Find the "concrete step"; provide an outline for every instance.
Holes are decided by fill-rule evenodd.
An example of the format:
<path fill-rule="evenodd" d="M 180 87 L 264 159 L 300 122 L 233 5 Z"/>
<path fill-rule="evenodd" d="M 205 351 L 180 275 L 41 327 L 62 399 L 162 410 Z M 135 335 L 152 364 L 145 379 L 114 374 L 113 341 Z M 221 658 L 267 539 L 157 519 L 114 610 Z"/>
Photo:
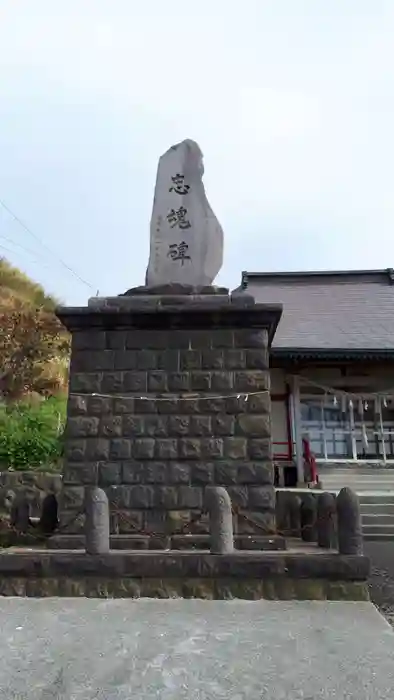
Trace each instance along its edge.
<path fill-rule="evenodd" d="M 319 473 L 321 480 L 332 481 L 375 481 L 379 480 L 391 482 L 394 482 L 394 472 L 386 473 L 375 473 L 371 472 L 362 474 L 347 472 L 345 473 L 336 473 L 332 475 L 324 474 Z"/>
<path fill-rule="evenodd" d="M 366 492 L 385 493 L 394 493 L 394 484 L 386 485 L 388 484 L 374 483 L 365 484 L 353 483 L 326 483 L 328 482 L 322 484 L 322 490 L 327 491 L 335 492 L 339 492 L 342 488 L 347 487 L 352 489 L 357 493 L 362 494 Z"/>
<path fill-rule="evenodd" d="M 394 484 L 394 476 L 383 476 L 370 474 L 368 475 L 357 475 L 352 477 L 340 476 L 333 478 L 329 478 L 325 480 L 332 484 L 333 482 L 342 483 L 381 483 Z"/>
<path fill-rule="evenodd" d="M 328 483 L 342 483 L 346 484 L 353 483 L 358 483 L 362 484 L 369 483 L 375 484 L 376 483 L 390 484 L 394 484 L 394 476 L 375 476 L 370 474 L 368 475 L 363 475 L 351 476 L 343 475 L 345 476 L 338 475 L 331 477 L 326 477 L 319 475 L 320 480 L 323 484 Z"/>
<path fill-rule="evenodd" d="M 359 481 L 368 480 L 380 480 L 394 481 L 394 471 L 392 470 L 386 472 L 374 472 L 370 471 L 365 473 L 359 473 L 348 471 L 340 473 L 334 472 L 336 473 L 330 474 L 326 473 L 326 474 L 319 472 L 320 478 L 328 480 L 361 480 Z"/>
<path fill-rule="evenodd" d="M 386 467 L 377 465 L 369 465 L 371 466 L 364 465 L 347 467 L 345 466 L 325 466 L 321 464 L 318 464 L 318 469 L 319 473 L 327 475 L 334 474 L 394 474 L 394 464 Z"/>
<path fill-rule="evenodd" d="M 382 503 L 378 502 L 366 503 L 360 500 L 360 509 L 363 516 L 374 515 L 372 514 L 381 515 L 390 515 L 394 518 L 394 503 Z"/>
<path fill-rule="evenodd" d="M 394 537 L 394 523 L 391 525 L 363 525 L 363 533 L 364 537 L 367 535 L 382 535 L 386 536 Z"/>
<path fill-rule="evenodd" d="M 385 513 L 381 514 L 363 514 L 363 512 L 361 516 L 362 520 L 362 524 L 363 528 L 369 526 L 380 527 L 380 526 L 384 529 L 386 525 L 390 526 L 394 526 L 394 516 L 390 514 Z"/>
<path fill-rule="evenodd" d="M 342 477 L 340 476 L 325 478 L 320 476 L 319 479 L 323 485 L 328 484 L 343 484 L 345 487 L 349 484 L 360 484 L 360 486 L 367 484 L 382 484 L 386 486 L 390 486 L 394 487 L 394 477 L 382 477 L 384 476 L 375 477 L 372 475 L 366 475 L 364 476 L 355 476 L 350 478 L 346 476 Z"/>
<path fill-rule="evenodd" d="M 335 482 L 342 483 L 342 482 L 349 483 L 357 482 L 361 483 L 368 482 L 374 482 L 394 483 L 394 475 L 376 475 L 372 474 L 358 475 L 339 475 L 327 476 L 319 474 L 319 477 L 322 482 L 331 483 Z"/>
<path fill-rule="evenodd" d="M 347 479 L 347 484 L 340 480 L 335 482 L 335 488 L 331 489 L 337 492 L 344 486 L 348 486 L 358 493 L 360 504 L 363 538 L 368 541 L 394 541 L 394 478 L 389 480 L 379 478 L 375 480 L 370 479 L 369 474 L 360 482 L 359 477 L 357 482 Z M 323 488 L 329 488 L 329 480 L 323 483 Z"/>
<path fill-rule="evenodd" d="M 360 493 L 359 498 L 361 506 L 365 506 L 379 505 L 377 506 L 386 505 L 394 505 L 394 492 L 378 493 L 367 492 L 365 493 Z"/>
<path fill-rule="evenodd" d="M 353 489 L 357 492 L 368 491 L 394 491 L 394 469 L 371 468 L 343 469 L 338 468 L 327 470 L 323 469 L 319 470 L 319 479 L 324 489 L 338 491 L 343 487 L 347 486 Z"/>
<path fill-rule="evenodd" d="M 360 505 L 363 536 L 365 540 L 382 541 L 394 540 L 394 494 L 365 495 L 360 493 Z"/>
<path fill-rule="evenodd" d="M 389 542 L 393 541 L 394 543 L 394 534 L 385 532 L 366 532 L 368 533 L 363 532 L 363 539 L 366 541 L 373 541 L 380 542 L 385 541 Z"/>

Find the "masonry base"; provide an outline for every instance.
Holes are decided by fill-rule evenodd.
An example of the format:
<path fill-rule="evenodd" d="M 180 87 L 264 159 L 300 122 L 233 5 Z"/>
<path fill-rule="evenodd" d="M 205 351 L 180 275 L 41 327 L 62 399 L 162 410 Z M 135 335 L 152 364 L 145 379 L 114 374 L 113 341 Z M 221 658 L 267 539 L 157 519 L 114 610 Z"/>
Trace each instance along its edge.
<path fill-rule="evenodd" d="M 367 582 L 369 571 L 369 559 L 363 556 L 346 556 L 333 553 L 239 552 L 229 555 L 214 555 L 204 552 L 132 552 L 112 551 L 108 554 L 92 556 L 83 552 L 61 551 L 13 551 L 0 556 L 0 596 L 51 597 L 55 596 L 120 598 L 170 598 L 175 597 L 217 599 L 238 598 L 242 599 L 317 600 L 369 600 Z"/>

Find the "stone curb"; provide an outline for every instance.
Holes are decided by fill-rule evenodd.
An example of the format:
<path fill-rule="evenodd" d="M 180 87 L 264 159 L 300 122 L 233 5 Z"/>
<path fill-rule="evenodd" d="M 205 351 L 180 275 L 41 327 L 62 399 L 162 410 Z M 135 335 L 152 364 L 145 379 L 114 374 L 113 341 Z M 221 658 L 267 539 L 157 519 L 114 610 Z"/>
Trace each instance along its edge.
<path fill-rule="evenodd" d="M 14 550 L 0 556 L 0 577 L 45 578 L 64 576 L 92 576 L 110 578 L 136 577 L 141 578 L 207 578 L 262 579 L 274 577 L 300 579 L 325 579 L 333 581 L 366 581 L 369 575 L 370 563 L 368 557 L 332 554 L 302 554 L 247 552 L 237 552 L 227 555 L 216 555 L 198 552 L 143 552 L 135 553 L 115 551 L 100 555 L 88 555 L 83 552 L 58 551 L 44 552 L 19 552 Z"/>

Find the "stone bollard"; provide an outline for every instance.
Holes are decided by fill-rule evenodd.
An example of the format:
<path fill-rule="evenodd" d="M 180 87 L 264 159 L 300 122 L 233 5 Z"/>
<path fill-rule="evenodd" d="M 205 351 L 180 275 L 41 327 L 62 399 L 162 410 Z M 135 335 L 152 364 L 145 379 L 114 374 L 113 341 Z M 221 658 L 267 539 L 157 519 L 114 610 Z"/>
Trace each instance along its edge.
<path fill-rule="evenodd" d="M 231 501 L 228 493 L 224 487 L 207 487 L 205 493 L 204 508 L 209 512 L 210 528 L 210 550 L 212 554 L 228 554 L 234 552 L 233 525 Z"/>
<path fill-rule="evenodd" d="M 363 543 L 361 517 L 359 499 L 357 495 L 352 489 L 346 487 L 341 489 L 336 499 L 338 530 L 338 549 L 340 554 L 355 555 L 359 555 L 363 553 Z"/>
<path fill-rule="evenodd" d="M 90 487 L 85 487 L 85 498 L 84 502 L 85 514 L 85 548 L 87 554 L 103 554 L 109 552 L 110 548 L 110 542 L 109 535 L 110 531 L 109 524 L 109 508 L 107 495 L 103 490 L 97 487 Z"/>
<path fill-rule="evenodd" d="M 287 517 L 288 529 L 286 534 L 291 537 L 300 538 L 301 534 L 301 521 L 300 519 L 301 503 L 300 497 L 294 492 L 287 492 L 286 495 L 286 500 L 285 500 L 287 511 Z"/>
<path fill-rule="evenodd" d="M 53 533 L 56 529 L 58 525 L 58 504 L 56 496 L 53 494 L 47 494 L 44 499 L 42 503 L 41 516 L 38 525 L 38 529 L 44 534 L 49 535 Z"/>
<path fill-rule="evenodd" d="M 286 509 L 285 528 L 283 534 L 287 537 L 301 537 L 301 526 L 300 515 L 301 501 L 298 495 L 292 491 L 290 491 L 285 493 L 284 498 L 284 508 Z"/>
<path fill-rule="evenodd" d="M 300 511 L 301 527 L 301 537 L 304 542 L 314 542 L 316 538 L 316 498 L 310 493 L 303 494 Z"/>
<path fill-rule="evenodd" d="M 336 512 L 336 503 L 334 495 L 328 492 L 322 492 L 317 498 L 317 514 L 316 518 L 317 536 L 317 543 L 319 547 L 330 549 L 335 546 L 336 538 L 336 530 L 335 526 Z"/>
<path fill-rule="evenodd" d="M 22 495 L 17 495 L 14 500 L 11 507 L 10 518 L 10 525 L 15 528 L 18 532 L 23 533 L 27 533 L 29 529 L 31 524 L 30 519 L 30 506 L 29 502 L 26 497 Z"/>
<path fill-rule="evenodd" d="M 284 535 L 288 534 L 289 526 L 288 494 L 284 491 L 276 491 L 276 521 L 277 531 L 284 534 Z"/>

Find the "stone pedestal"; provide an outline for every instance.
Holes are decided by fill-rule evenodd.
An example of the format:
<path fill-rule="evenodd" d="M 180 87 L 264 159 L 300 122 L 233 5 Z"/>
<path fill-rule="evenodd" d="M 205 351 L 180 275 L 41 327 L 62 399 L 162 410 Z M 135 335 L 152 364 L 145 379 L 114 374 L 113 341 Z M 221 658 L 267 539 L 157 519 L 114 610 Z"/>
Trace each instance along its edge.
<path fill-rule="evenodd" d="M 129 534 L 170 535 L 177 533 L 207 533 L 208 520 L 202 512 L 204 489 L 207 485 L 224 485 L 228 491 L 235 509 L 234 528 L 235 535 L 275 533 L 275 501 L 271 441 L 269 347 L 281 315 L 281 307 L 254 303 L 253 298 L 244 294 L 209 293 L 207 289 L 172 295 L 166 287 L 166 294 L 151 294 L 140 289 L 119 297 L 90 300 L 88 307 L 58 309 L 57 316 L 72 334 L 72 348 L 63 487 L 60 510 L 61 526 L 82 510 L 84 485 L 97 485 L 105 490 L 110 501 L 111 533 Z M 76 517 L 67 532 L 80 532 L 83 519 Z"/>

